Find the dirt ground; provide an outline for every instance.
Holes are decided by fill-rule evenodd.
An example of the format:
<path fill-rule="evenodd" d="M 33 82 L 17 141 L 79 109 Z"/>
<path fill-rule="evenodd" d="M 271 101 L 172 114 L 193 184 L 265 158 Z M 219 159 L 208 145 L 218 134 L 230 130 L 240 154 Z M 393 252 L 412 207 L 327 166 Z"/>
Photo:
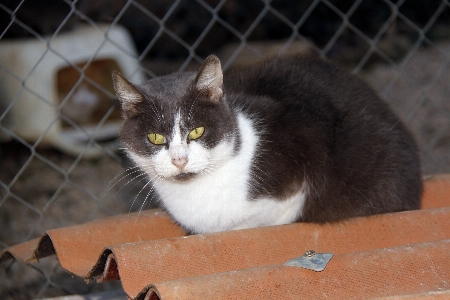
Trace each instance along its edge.
<path fill-rule="evenodd" d="M 155 200 L 143 203 L 147 191 L 138 194 L 145 181 L 129 181 L 130 177 L 123 178 L 122 169 L 130 166 L 120 154 L 113 157 L 106 154 L 102 158 L 91 160 L 78 159 L 50 148 L 39 148 L 34 152 L 17 142 L 0 144 L 0 250 L 10 246 L 39 236 L 48 229 L 78 224 L 110 215 L 145 209 L 155 204 Z M 375 64 L 369 69 L 359 73 L 386 100 L 414 134 L 421 150 L 423 174 L 450 172 L 450 61 L 444 57 L 450 53 L 450 43 L 439 43 L 437 49 L 431 46 L 422 48 L 415 52 L 406 63 L 397 68 L 384 64 Z M 5 294 L 5 299 L 28 299 L 32 297 L 50 296 L 68 293 L 84 293 L 120 287 L 117 282 L 108 285 L 86 284 L 80 279 L 73 278 L 59 267 L 55 258 L 47 258 L 36 267 L 31 268 L 15 263 L 3 263 L 0 270 L 0 295 Z"/>

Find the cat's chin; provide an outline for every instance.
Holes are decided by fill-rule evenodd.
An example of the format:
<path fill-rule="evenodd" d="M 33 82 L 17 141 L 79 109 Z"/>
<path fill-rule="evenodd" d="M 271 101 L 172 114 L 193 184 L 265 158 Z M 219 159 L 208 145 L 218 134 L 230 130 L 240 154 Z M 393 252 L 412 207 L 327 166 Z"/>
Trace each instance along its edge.
<path fill-rule="evenodd" d="M 174 180 L 179 181 L 187 181 L 193 178 L 198 174 L 196 173 L 189 172 L 187 173 L 181 173 L 173 177 Z"/>

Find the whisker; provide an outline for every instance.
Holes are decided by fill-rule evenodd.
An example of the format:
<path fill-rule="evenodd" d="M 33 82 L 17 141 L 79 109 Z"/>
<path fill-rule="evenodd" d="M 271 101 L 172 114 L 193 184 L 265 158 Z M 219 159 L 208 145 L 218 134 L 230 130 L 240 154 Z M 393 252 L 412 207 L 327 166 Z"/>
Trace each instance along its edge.
<path fill-rule="evenodd" d="M 137 170 L 133 172 L 129 174 L 128 174 L 123 177 L 118 181 L 113 185 L 115 185 L 120 182 L 120 181 L 133 174 L 138 172 L 142 172 L 136 176 L 135 176 L 130 179 L 124 184 L 123 184 L 115 194 L 116 195 L 121 191 L 123 190 L 125 186 L 126 186 L 131 182 L 135 180 L 140 177 L 145 176 L 146 176 L 146 173 L 140 170 Z"/>
<path fill-rule="evenodd" d="M 194 108 L 198 100 L 200 95 L 198 94 L 192 103 L 188 114 L 188 119 L 192 119 L 191 118 L 193 111 Z"/>
<path fill-rule="evenodd" d="M 106 187 L 110 186 L 107 190 L 103 192 L 100 198 L 101 199 L 103 199 L 111 190 L 113 188 L 121 181 L 125 178 L 135 173 L 140 171 L 139 168 L 140 167 L 132 167 L 125 169 L 120 172 L 104 186 Z M 131 170 L 133 170 L 134 169 L 138 169 L 134 171 L 125 175 L 118 180 L 117 179 L 118 177 Z M 114 184 L 110 184 L 114 181 L 117 180 Z"/>
<path fill-rule="evenodd" d="M 138 197 L 147 186 L 151 183 L 153 183 L 151 188 L 149 192 L 153 192 L 154 190 L 155 183 L 158 182 L 158 181 L 160 177 L 161 176 L 157 175 L 154 177 L 149 179 L 149 181 L 143 186 L 139 192 L 134 198 L 131 206 L 130 207 L 129 213 L 130 213 L 133 206 L 135 202 Z M 142 179 L 139 182 L 143 181 L 146 178 Z M 155 179 L 156 177 L 156 181 Z"/>
<path fill-rule="evenodd" d="M 140 208 L 139 208 L 137 216 L 135 221 L 134 226 L 136 225 L 141 212 L 144 205 L 149 197 L 154 191 L 155 184 L 161 179 L 161 176 L 157 175 L 155 177 L 156 179 L 152 185 L 152 186 L 148 192 Z M 147 182 L 141 190 L 136 196 L 133 201 L 133 204 L 137 198 L 146 187 L 153 182 L 153 179 Z M 153 195 L 152 198 L 150 201 L 150 203 L 153 198 Z M 130 211 L 131 213 L 131 209 L 130 207 Z"/>
<path fill-rule="evenodd" d="M 133 199 L 132 203 L 129 210 L 129 213 L 131 213 L 131 210 L 135 202 L 144 189 L 150 184 L 153 182 L 150 179 L 141 189 Z"/>

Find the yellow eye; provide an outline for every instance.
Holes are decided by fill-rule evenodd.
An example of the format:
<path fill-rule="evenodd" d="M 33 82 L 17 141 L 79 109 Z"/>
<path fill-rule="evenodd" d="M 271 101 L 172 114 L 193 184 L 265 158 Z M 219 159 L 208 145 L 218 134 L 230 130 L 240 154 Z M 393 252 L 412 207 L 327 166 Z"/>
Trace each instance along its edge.
<path fill-rule="evenodd" d="M 203 134 L 205 129 L 202 125 L 201 127 L 198 127 L 191 131 L 188 136 L 190 140 L 194 140 L 200 138 Z"/>
<path fill-rule="evenodd" d="M 163 135 L 156 133 L 149 133 L 147 137 L 150 142 L 156 145 L 160 145 L 165 143 L 165 137 Z"/>

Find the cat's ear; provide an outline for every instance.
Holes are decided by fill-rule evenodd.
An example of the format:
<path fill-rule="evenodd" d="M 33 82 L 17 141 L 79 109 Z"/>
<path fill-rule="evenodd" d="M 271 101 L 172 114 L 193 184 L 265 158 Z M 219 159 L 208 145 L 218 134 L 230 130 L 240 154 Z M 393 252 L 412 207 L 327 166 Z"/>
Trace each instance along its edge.
<path fill-rule="evenodd" d="M 214 103 L 218 103 L 223 94 L 223 75 L 220 60 L 214 55 L 209 55 L 205 60 L 201 66 L 196 77 L 194 81 L 194 85 L 196 89 L 206 94 L 210 101 Z"/>
<path fill-rule="evenodd" d="M 128 80 L 123 77 L 124 76 L 115 70 L 112 75 L 114 88 L 120 101 L 125 118 L 126 117 L 130 116 L 137 112 L 137 105 L 143 101 L 143 96 Z"/>

